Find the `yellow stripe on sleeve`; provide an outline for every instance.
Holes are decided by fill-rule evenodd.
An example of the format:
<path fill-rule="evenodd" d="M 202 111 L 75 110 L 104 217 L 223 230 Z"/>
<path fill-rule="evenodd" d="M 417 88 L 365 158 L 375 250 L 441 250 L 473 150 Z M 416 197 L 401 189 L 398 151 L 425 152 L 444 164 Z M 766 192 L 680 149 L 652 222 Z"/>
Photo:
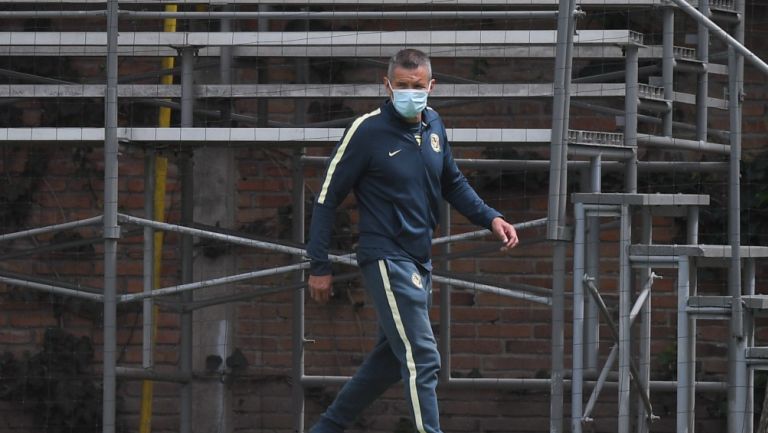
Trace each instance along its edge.
<path fill-rule="evenodd" d="M 331 162 L 318 199 L 318 203 L 323 204 L 325 201 L 329 186 L 337 166 L 343 155 L 351 138 L 354 134 L 361 123 L 368 118 L 380 114 L 381 110 L 377 109 L 360 117 L 355 120 L 343 138 L 343 140 L 339 148 Z"/>

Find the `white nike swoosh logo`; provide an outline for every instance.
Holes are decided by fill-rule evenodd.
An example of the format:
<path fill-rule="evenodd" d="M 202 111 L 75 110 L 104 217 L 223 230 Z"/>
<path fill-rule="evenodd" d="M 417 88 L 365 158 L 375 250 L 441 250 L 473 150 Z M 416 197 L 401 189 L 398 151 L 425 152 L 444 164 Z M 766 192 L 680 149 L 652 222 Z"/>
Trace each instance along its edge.
<path fill-rule="evenodd" d="M 391 157 L 395 156 L 397 154 L 403 150 L 401 149 L 391 152 L 390 152 L 387 154 Z"/>

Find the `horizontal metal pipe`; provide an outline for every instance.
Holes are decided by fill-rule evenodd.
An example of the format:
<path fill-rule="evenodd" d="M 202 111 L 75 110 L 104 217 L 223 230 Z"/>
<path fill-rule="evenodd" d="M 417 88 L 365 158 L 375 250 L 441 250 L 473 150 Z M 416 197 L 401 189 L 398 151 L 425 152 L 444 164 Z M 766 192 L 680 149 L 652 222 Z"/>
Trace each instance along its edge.
<path fill-rule="evenodd" d="M 479 388 L 483 387 L 491 388 L 542 390 L 548 390 L 552 379 L 520 378 L 456 378 L 450 377 L 447 383 L 443 382 L 441 386 L 464 388 Z M 319 376 L 305 375 L 300 380 L 305 387 L 311 387 L 333 385 L 342 385 L 351 378 L 344 376 Z M 727 388 L 727 382 L 706 382 L 700 381 L 695 384 L 696 390 L 704 392 L 725 392 Z M 650 381 L 650 389 L 657 391 L 676 391 L 677 381 Z M 617 389 L 619 383 L 611 381 L 605 383 L 606 388 Z M 594 386 L 596 381 L 584 381 L 585 386 Z M 571 380 L 564 380 L 564 386 L 571 387 Z"/>
<path fill-rule="evenodd" d="M 662 267 L 677 268 L 680 258 L 677 256 L 650 256 L 630 255 L 629 259 L 632 266 L 635 267 L 642 267 L 645 265 L 652 264 L 657 267 Z"/>
<path fill-rule="evenodd" d="M 455 241 L 475 239 L 486 236 L 491 233 L 486 229 L 483 229 L 465 233 L 440 237 L 433 239 L 432 246 Z M 516 230 L 521 230 L 541 226 L 545 226 L 548 219 L 544 218 L 513 224 Z"/>
<path fill-rule="evenodd" d="M 726 155 L 730 153 L 730 146 L 726 145 L 702 141 L 681 139 L 663 136 L 638 135 L 637 140 L 639 144 L 656 147 L 663 147 L 667 149 L 690 150 L 695 151 L 716 153 Z"/>
<path fill-rule="evenodd" d="M 295 290 L 307 287 L 307 281 L 303 281 L 281 286 L 265 286 L 255 287 L 248 293 L 241 293 L 182 304 L 180 305 L 174 302 L 173 305 L 163 305 L 166 309 L 180 311 L 193 311 L 213 306 L 234 302 L 246 301 L 261 296 L 278 292 Z M 333 276 L 334 283 L 338 283 L 352 280 L 359 277 L 360 272 L 352 272 Z"/>
<path fill-rule="evenodd" d="M 622 69 L 615 71 L 599 74 L 581 77 L 572 79 L 572 83 L 601 83 L 618 79 L 624 79 L 626 72 L 622 67 Z M 651 74 L 660 70 L 660 66 L 656 64 L 638 68 L 638 75 L 646 75 Z"/>
<path fill-rule="evenodd" d="M 10 285 L 14 285 L 33 289 L 55 294 L 74 297 L 99 302 L 103 302 L 103 295 L 76 290 L 53 285 L 30 281 L 16 278 L 12 278 L 4 276 L 0 276 L 0 281 Z"/>
<path fill-rule="evenodd" d="M 1 14 L 3 19 L 17 19 L 38 18 L 42 19 L 55 18 L 76 18 L 99 17 L 106 17 L 108 11 L 104 10 L 92 10 L 90 11 L 3 11 Z"/>
<path fill-rule="evenodd" d="M 583 206 L 585 211 L 590 212 L 619 212 L 621 208 L 621 205 L 597 204 L 584 204 Z"/>
<path fill-rule="evenodd" d="M 629 147 L 626 148 L 601 146 L 594 146 L 572 145 L 572 144 L 568 146 L 568 154 L 572 156 L 576 156 L 591 157 L 600 156 L 607 159 L 626 160 L 632 157 L 635 153 L 634 149 Z"/>
<path fill-rule="evenodd" d="M 224 234 L 216 233 L 205 230 L 192 228 L 179 225 L 155 221 L 124 214 L 118 214 L 119 221 L 171 232 L 191 235 L 209 239 L 213 239 L 233 244 L 265 249 L 296 255 L 303 255 L 306 250 L 299 248 L 286 246 L 247 238 Z"/>
<path fill-rule="evenodd" d="M 102 221 L 102 216 L 97 216 L 95 217 L 59 224 L 47 226 L 16 232 L 3 235 L 0 235 L 0 242 L 8 241 L 50 232 L 75 228 L 84 226 L 97 225 Z"/>
<path fill-rule="evenodd" d="M 242 11 L 184 12 L 144 11 L 133 11 L 123 10 L 119 13 L 123 17 L 139 19 L 245 19 L 299 19 L 318 20 L 351 19 L 369 20 L 380 19 L 467 19 L 510 18 L 520 19 L 549 18 L 556 19 L 557 11 L 525 11 L 503 10 L 493 11 L 489 10 L 471 11 L 316 11 L 283 12 L 279 11 Z"/>
<path fill-rule="evenodd" d="M 491 293 L 496 295 L 534 302 L 546 305 L 551 305 L 551 298 L 542 296 L 533 295 L 526 292 L 517 291 L 493 286 L 485 284 L 461 280 L 456 279 L 433 274 L 432 279 L 434 282 L 447 284 L 455 288 L 462 288 L 480 292 Z"/>
<path fill-rule="evenodd" d="M 189 383 L 192 379 L 192 375 L 180 372 L 158 372 L 154 370 L 134 367 L 115 366 L 115 372 L 118 377 L 129 380 L 147 380 L 167 382 L 178 383 Z"/>
<path fill-rule="evenodd" d="M 285 273 L 303 269 L 308 269 L 310 265 L 309 261 L 296 264 L 266 269 L 235 275 L 173 286 L 157 289 L 147 292 L 125 294 L 118 297 L 118 303 L 133 302 L 144 299 L 177 294 L 193 290 L 218 286 L 246 280 Z"/>
<path fill-rule="evenodd" d="M 638 161 L 638 170 L 642 172 L 667 172 L 673 169 L 678 172 L 728 172 L 728 162 L 692 162 L 660 161 Z M 549 171 L 549 160 L 502 160 L 490 159 L 486 160 L 474 159 L 463 159 L 456 159 L 457 164 L 463 168 L 492 168 L 534 171 Z M 304 156 L 301 161 L 311 164 L 325 164 L 329 157 L 315 156 Z M 604 161 L 603 170 L 616 171 L 624 170 L 624 164 L 613 161 Z M 589 161 L 568 161 L 568 169 L 587 169 L 590 165 Z"/>
<path fill-rule="evenodd" d="M 36 255 L 44 253 L 69 249 L 76 249 L 84 246 L 88 246 L 103 242 L 103 236 L 98 236 L 83 238 L 71 241 L 59 242 L 53 242 L 46 244 L 42 244 L 34 247 L 21 249 L 9 252 L 4 254 L 0 254 L 0 261 L 15 259 Z M 143 229 L 121 232 L 121 236 L 128 238 L 140 234 Z"/>
<path fill-rule="evenodd" d="M 592 103 L 575 100 L 572 101 L 572 105 L 577 107 L 584 108 L 598 112 L 618 116 L 624 116 L 624 111 L 622 110 Z M 663 120 L 658 117 L 642 114 L 637 114 L 638 121 L 652 124 L 661 125 Z M 673 122 L 673 126 L 678 129 L 693 132 L 697 129 L 696 125 L 682 122 Z M 728 139 L 729 135 L 728 131 L 709 129 L 708 132 L 709 135 L 724 139 Z"/>
<path fill-rule="evenodd" d="M 726 319 L 730 319 L 732 312 L 730 307 L 726 308 L 716 307 L 690 307 L 690 306 L 686 308 L 686 312 L 690 314 L 696 315 L 707 316 L 719 316 L 717 317 L 711 317 L 714 319 L 719 318 Z"/>

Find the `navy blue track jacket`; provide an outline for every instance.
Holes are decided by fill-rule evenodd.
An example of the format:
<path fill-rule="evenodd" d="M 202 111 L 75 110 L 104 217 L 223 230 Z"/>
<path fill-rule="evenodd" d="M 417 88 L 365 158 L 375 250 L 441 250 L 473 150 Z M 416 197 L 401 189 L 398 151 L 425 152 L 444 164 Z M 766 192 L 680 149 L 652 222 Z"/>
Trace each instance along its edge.
<path fill-rule="evenodd" d="M 431 270 L 431 241 L 433 232 L 439 221 L 439 207 L 442 197 L 474 224 L 490 229 L 492 219 L 502 215 L 484 203 L 459 170 L 451 154 L 444 124 L 437 113 L 429 107 L 423 111 L 421 124 L 407 123 L 395 110 L 388 100 L 380 108 L 357 118 L 347 129 L 332 153 L 320 192 L 314 204 L 307 254 L 311 260 L 311 275 L 326 275 L 332 273 L 328 253 L 336 209 L 353 188 L 358 203 L 360 236 L 357 251 L 359 265 L 383 258 L 412 260 Z"/>

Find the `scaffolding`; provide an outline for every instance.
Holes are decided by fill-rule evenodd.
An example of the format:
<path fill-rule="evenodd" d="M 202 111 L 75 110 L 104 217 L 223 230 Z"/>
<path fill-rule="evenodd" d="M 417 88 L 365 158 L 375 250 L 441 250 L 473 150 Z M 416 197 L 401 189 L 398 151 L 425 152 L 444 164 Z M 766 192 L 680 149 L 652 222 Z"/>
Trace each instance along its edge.
<path fill-rule="evenodd" d="M 547 218 L 517 223 L 517 230 L 546 226 L 546 241 L 553 245 L 552 290 L 536 290 L 516 284 L 502 287 L 456 278 L 448 272 L 435 271 L 434 281 L 445 285 L 441 293 L 441 384 L 449 386 L 550 390 L 550 432 L 563 432 L 565 389 L 570 386 L 570 432 L 580 432 L 589 421 L 614 364 L 618 364 L 618 433 L 634 431 L 647 433 L 657 416 L 653 411 L 651 389 L 677 391 L 676 432 L 693 432 L 695 390 L 728 392 L 728 432 L 752 432 L 754 370 L 765 366 L 766 350 L 754 344 L 754 316 L 768 308 L 766 298 L 755 293 L 755 260 L 768 257 L 768 247 L 741 246 L 739 190 L 743 64 L 745 59 L 767 74 L 768 66 L 744 46 L 744 1 L 701 0 L 695 6 L 684 0 L 546 1 L 514 0 L 452 1 L 459 9 L 452 11 L 416 11 L 403 7 L 430 1 L 354 0 L 355 4 L 402 6 L 400 11 L 269 11 L 268 1 L 238 0 L 209 12 L 138 10 L 143 1 L 71 1 L 72 5 L 105 4 L 106 10 L 50 10 L 45 2 L 20 0 L 3 4 L 41 6 L 42 10 L 6 11 L 3 18 L 106 18 L 104 32 L 0 32 L 0 53 L 5 56 L 89 56 L 106 58 L 106 85 L 47 82 L 1 87 L 0 98 L 105 98 L 104 128 L 0 128 L 0 142 L 104 143 L 104 214 L 71 222 L 0 235 L 0 242 L 86 226 L 101 226 L 104 245 L 104 293 L 92 293 L 58 283 L 13 275 L 0 275 L 3 283 L 104 303 L 103 433 L 115 433 L 117 377 L 181 383 L 181 433 L 192 432 L 192 310 L 280 291 L 294 290 L 292 377 L 295 431 L 304 432 L 304 388 L 345 382 L 346 377 L 305 375 L 303 355 L 305 341 L 303 273 L 308 267 L 303 248 L 194 226 L 192 211 L 193 176 L 190 161 L 197 145 L 223 143 L 239 146 L 277 142 L 293 150 L 293 185 L 303 185 L 303 166 L 324 163 L 323 157 L 305 155 L 305 147 L 333 143 L 343 134 L 343 121 L 297 127 L 230 112 L 229 119 L 261 124 L 252 128 L 203 128 L 194 126 L 195 100 L 207 98 L 379 98 L 386 95 L 379 85 L 313 84 L 230 84 L 223 72 L 221 84 L 195 84 L 193 74 L 196 58 L 218 58 L 224 72 L 233 57 L 355 58 L 386 57 L 406 46 L 422 49 L 432 57 L 530 58 L 554 59 L 553 84 L 442 84 L 432 96 L 471 100 L 486 98 L 535 98 L 552 100 L 553 110 L 551 129 L 459 128 L 447 130 L 452 143 L 488 144 L 523 143 L 549 149 L 549 161 L 457 159 L 460 167 L 526 168 L 549 172 Z M 551 378 L 451 378 L 450 288 L 470 289 L 546 305 L 552 310 Z M 351 31 L 235 32 L 226 24 L 236 19 L 362 20 L 482 19 L 554 19 L 557 30 Z M 698 209 L 710 204 L 708 195 L 637 193 L 638 171 L 666 171 L 673 167 L 680 171 L 729 173 L 729 245 L 701 245 L 698 240 Z M 650 380 L 650 302 L 656 269 L 677 268 L 678 326 L 677 383 Z M 296 256 L 293 264 L 193 282 L 191 249 L 193 237 Z M 165 374 L 154 370 L 150 340 L 155 298 L 182 294 L 180 371 Z M 169 142 L 179 144 L 182 187 L 181 225 L 153 220 L 155 145 Z M 663 44 L 646 46 L 643 34 L 630 30 L 576 29 L 588 6 L 663 9 Z M 696 382 L 695 377 L 696 319 L 730 319 L 727 382 Z M 118 212 L 118 156 L 120 143 L 146 146 L 146 197 L 144 218 Z M 615 323 L 600 294 L 600 220 L 614 219 L 620 227 L 619 321 Z M 156 85 L 119 84 L 118 57 L 135 55 L 180 58 L 181 84 Z M 117 248 L 123 227 L 140 226 L 144 239 L 144 292 L 118 295 L 116 284 Z M 143 302 L 144 346 L 142 368 L 119 366 L 116 359 L 117 305 Z M 181 111 L 180 128 L 119 127 L 117 110 L 119 98 L 139 99 Z M 182 284 L 155 289 L 153 263 L 155 231 L 172 232 L 182 235 Z M 624 100 L 622 133 L 571 128 L 571 107 L 611 111 L 585 102 L 588 98 Z M 121 32 L 119 19 L 221 20 L 219 32 Z M 196 290 L 294 272 L 294 282 L 283 287 L 265 287 L 244 295 L 195 302 L 190 294 Z M 705 152 L 728 157 L 728 162 L 690 162 L 638 161 L 639 146 Z M 687 245 L 654 245 L 652 216 L 658 213 L 687 219 Z M 729 292 L 721 296 L 698 296 L 695 269 L 722 265 L 729 269 Z M 568 247 L 573 247 L 573 363 L 568 380 L 565 364 L 566 259 Z M 623 71 L 573 79 L 573 58 L 623 60 Z M 685 13 L 698 23 L 698 49 L 674 45 L 675 14 Z M 305 199 L 303 188 L 293 189 L 293 242 L 303 244 Z M 655 83 L 640 83 L 640 59 L 661 59 L 661 78 Z M 610 170 L 624 172 L 625 190 L 621 193 L 601 192 L 601 175 Z M 616 341 L 600 369 L 598 347 L 601 317 Z M 677 103 L 697 106 L 696 124 L 688 125 L 673 121 L 673 108 Z M 729 110 L 729 131 L 707 129 L 707 110 Z M 708 49 L 711 36 L 728 45 L 728 65 L 711 62 Z M 727 99 L 708 95 L 708 75 L 728 75 Z M 675 91 L 674 73 L 697 75 L 696 95 Z M 433 241 L 435 245 L 483 237 L 486 230 L 452 236 L 449 230 Z M 588 173 L 584 191 L 568 196 L 568 173 Z M 660 115 L 663 135 L 638 134 L 637 122 L 657 120 Z M 297 6 L 345 5 L 347 1 L 282 1 Z M 332 262 L 356 265 L 353 254 L 331 255 Z M 639 234 L 632 235 L 631 217 L 639 211 L 643 222 Z M 233 4 L 259 5 L 259 11 L 228 11 Z M 585 407 L 584 397 L 587 385 L 594 388 Z M 673 131 L 686 131 L 694 137 L 675 137 Z M 0 74 L 19 78 L 20 74 L 3 70 Z M 631 332 L 636 321 L 640 336 Z M 635 277 L 641 280 L 635 295 Z"/>

